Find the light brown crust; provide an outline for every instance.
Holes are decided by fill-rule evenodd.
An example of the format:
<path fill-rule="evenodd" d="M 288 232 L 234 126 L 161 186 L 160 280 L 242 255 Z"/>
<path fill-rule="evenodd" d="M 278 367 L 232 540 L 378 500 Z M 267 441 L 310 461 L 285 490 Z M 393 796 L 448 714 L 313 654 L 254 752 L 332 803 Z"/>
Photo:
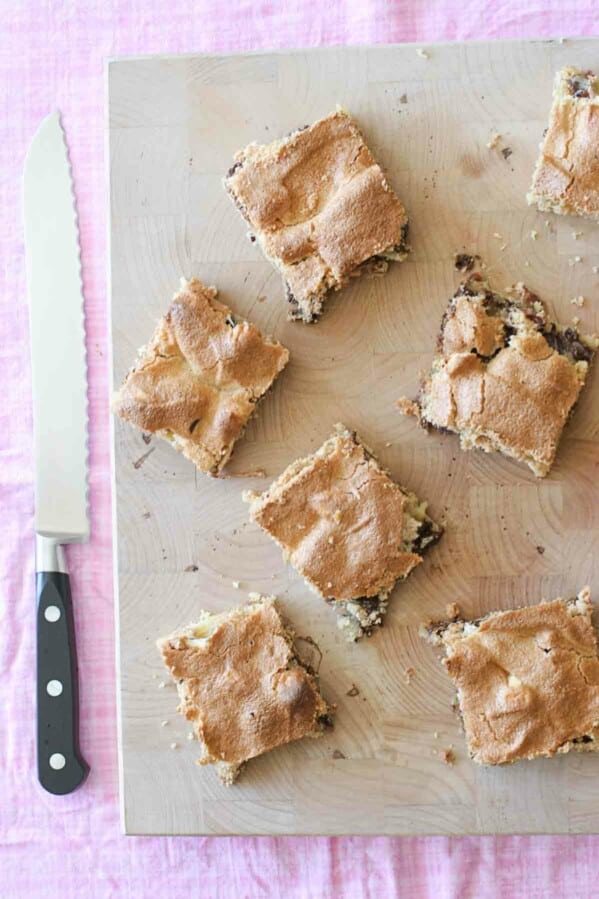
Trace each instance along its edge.
<path fill-rule="evenodd" d="M 557 73 L 548 130 L 541 145 L 541 150 L 534 174 L 532 186 L 527 198 L 530 203 L 545 211 L 553 211 L 559 214 L 575 214 L 599 220 L 599 80 L 591 73 L 586 73 L 574 68 L 568 67 Z M 569 88 L 570 79 L 576 76 L 590 76 L 596 88 L 590 88 L 588 97 L 574 97 Z"/>
<path fill-rule="evenodd" d="M 453 308 L 453 312 L 446 322 L 442 337 L 442 350 L 445 355 L 474 351 L 483 356 L 490 356 L 504 344 L 504 325 L 502 319 L 498 316 L 488 315 L 483 306 L 480 298 L 471 298 L 463 296 L 456 299 Z"/>
<path fill-rule="evenodd" d="M 281 545 L 286 558 L 322 596 L 336 601 L 375 596 L 392 588 L 397 579 L 407 576 L 422 560 L 422 556 L 401 550 L 404 533 L 404 509 L 406 498 L 403 492 L 365 451 L 350 432 L 340 426 L 341 432 L 330 438 L 317 453 L 292 465 L 274 482 L 266 493 L 251 497 L 250 517 Z"/>
<path fill-rule="evenodd" d="M 201 470 L 217 475 L 228 460 L 236 440 L 240 437 L 260 398 L 270 387 L 289 359 L 288 350 L 275 340 L 263 337 L 252 323 L 232 320 L 230 309 L 216 300 L 217 290 L 194 279 L 183 283 L 148 346 L 142 349 L 136 362 L 113 401 L 113 410 L 126 421 L 144 430 L 166 437 Z"/>
<path fill-rule="evenodd" d="M 453 354 L 440 364 L 425 387 L 427 393 L 426 418 L 433 424 L 463 433 L 470 432 L 475 440 L 488 438 L 514 457 L 528 462 L 536 473 L 548 473 L 555 456 L 560 436 L 570 411 L 577 401 L 582 385 L 574 365 L 550 348 L 540 333 L 525 339 L 512 341 L 511 346 L 502 349 L 488 364 L 472 353 Z"/>
<path fill-rule="evenodd" d="M 477 447 L 486 451 L 497 450 L 526 463 L 537 476 L 546 476 L 553 463 L 564 426 L 579 397 L 597 341 L 570 329 L 562 332 L 548 321 L 542 303 L 520 283 L 503 294 L 493 293 L 480 275 L 474 275 L 460 286 L 444 317 L 437 356 L 434 360 L 430 376 L 424 381 L 420 397 L 421 423 L 460 434 L 462 449 Z M 567 335 L 576 357 L 555 348 L 568 343 Z M 397 406 L 405 414 L 412 411 L 404 399 Z"/>
<path fill-rule="evenodd" d="M 157 642 L 165 663 L 177 685 L 182 702 L 179 710 L 193 725 L 195 734 L 202 745 L 203 753 L 199 764 L 216 763 L 220 778 L 230 784 L 243 763 L 276 747 L 307 736 L 319 736 L 323 729 L 323 720 L 331 711 L 320 694 L 316 678 L 298 662 L 294 651 L 292 634 L 284 625 L 273 597 L 260 597 L 254 602 L 234 610 L 220 622 L 200 646 L 193 644 L 194 624 Z"/>
<path fill-rule="evenodd" d="M 405 210 L 364 142 L 364 138 L 350 116 L 341 110 L 286 138 L 269 145 L 251 144 L 237 155 L 237 164 L 225 180 L 225 186 L 248 221 L 266 256 L 279 268 L 298 308 L 298 316 L 309 322 L 318 315 L 327 290 L 341 288 L 366 260 L 403 243 L 407 218 Z"/>
<path fill-rule="evenodd" d="M 599 664 L 596 634 L 591 621 L 592 607 L 589 592 L 586 587 L 574 601 L 561 599 L 531 607 L 493 613 L 477 623 L 457 621 L 433 627 L 433 640 L 444 647 L 446 654 L 444 664 L 458 692 L 459 705 L 471 757 L 480 764 L 496 765 L 579 749 L 596 751 L 599 747 Z"/>

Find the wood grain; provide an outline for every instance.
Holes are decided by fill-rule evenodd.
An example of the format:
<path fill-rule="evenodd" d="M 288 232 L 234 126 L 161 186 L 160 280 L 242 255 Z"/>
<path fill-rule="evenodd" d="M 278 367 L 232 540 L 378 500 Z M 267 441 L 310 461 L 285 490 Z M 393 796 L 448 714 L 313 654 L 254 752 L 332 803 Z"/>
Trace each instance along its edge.
<path fill-rule="evenodd" d="M 598 227 L 586 222 L 538 214 L 524 200 L 549 108 L 553 73 L 561 65 L 597 66 L 599 43 L 586 40 L 433 45 L 423 60 L 412 46 L 345 48 L 239 56 L 161 57 L 111 61 L 108 67 L 113 361 L 117 384 L 162 314 L 182 274 L 217 284 L 224 302 L 290 347 L 291 361 L 234 454 L 233 472 L 265 467 L 268 480 L 213 480 L 203 476 L 169 447 L 116 421 L 114 443 L 123 821 L 127 833 L 424 833 L 587 832 L 599 829 L 599 757 L 578 755 L 488 771 L 469 762 L 451 706 L 452 690 L 434 653 L 416 634 L 423 617 L 443 615 L 446 603 L 457 600 L 467 616 L 573 592 L 588 582 L 598 595 L 599 516 L 597 498 L 599 415 L 595 375 L 590 379 L 548 479 L 539 482 L 526 468 L 499 456 L 460 452 L 452 436 L 427 435 L 393 409 L 397 396 L 416 393 L 420 369 L 429 365 L 442 312 L 459 278 L 452 265 L 456 250 L 481 253 L 498 288 L 523 279 L 564 323 L 578 314 L 589 331 L 599 330 Z M 279 277 L 246 238 L 246 228 L 220 183 L 235 151 L 251 140 L 268 141 L 331 111 L 338 102 L 354 113 L 410 214 L 413 255 L 382 278 L 359 281 L 332 299 L 316 327 L 289 322 Z M 387 625 L 370 640 L 348 646 L 336 629 L 334 612 L 305 589 L 273 543 L 248 520 L 241 489 L 261 489 L 293 459 L 318 447 L 338 419 L 357 429 L 399 481 L 429 499 L 432 515 L 448 519 L 446 537 L 392 598 Z M 338 707 L 336 728 L 320 740 L 305 740 L 252 762 L 234 789 L 222 788 L 212 771 L 194 766 L 197 748 L 186 739 L 187 726 L 177 714 L 175 689 L 166 680 L 154 640 L 206 609 L 226 609 L 244 600 L 249 590 L 276 593 L 299 634 L 311 634 L 325 653 L 320 672 L 324 692 Z M 455 746 L 456 765 L 442 764 L 440 749 Z M 497 149 L 485 146 L 494 130 L 503 136 Z M 582 310 L 569 303 L 579 293 L 588 298 Z M 416 670 L 407 684 L 405 668 Z"/>

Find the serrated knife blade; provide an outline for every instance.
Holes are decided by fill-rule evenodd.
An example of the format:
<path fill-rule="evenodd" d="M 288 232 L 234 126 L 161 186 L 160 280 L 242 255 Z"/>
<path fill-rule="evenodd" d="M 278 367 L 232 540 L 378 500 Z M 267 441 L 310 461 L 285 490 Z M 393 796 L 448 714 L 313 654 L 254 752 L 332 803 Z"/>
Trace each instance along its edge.
<path fill-rule="evenodd" d="M 62 544 L 89 538 L 87 499 L 87 392 L 83 297 L 77 220 L 67 147 L 58 112 L 45 117 L 35 134 L 26 159 L 24 177 L 24 219 L 31 340 L 34 432 L 37 625 L 37 698 L 38 776 L 43 787 L 54 794 L 69 793 L 81 784 L 89 769 L 79 750 L 77 669 L 71 593 Z"/>
<path fill-rule="evenodd" d="M 36 494 L 35 525 L 37 534 L 65 542 L 86 539 L 89 533 L 87 506 L 87 400 L 83 300 L 77 223 L 67 148 L 58 113 L 53 113 L 43 120 L 33 140 L 26 159 L 24 185 L 25 235 L 31 329 L 34 419 L 35 484 Z"/>

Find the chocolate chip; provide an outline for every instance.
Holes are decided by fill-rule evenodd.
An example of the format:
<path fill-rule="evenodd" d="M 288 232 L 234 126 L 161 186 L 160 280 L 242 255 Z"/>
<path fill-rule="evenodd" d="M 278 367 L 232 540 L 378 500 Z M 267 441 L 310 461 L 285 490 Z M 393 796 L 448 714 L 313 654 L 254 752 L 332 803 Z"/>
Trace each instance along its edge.
<path fill-rule="evenodd" d="M 589 362 L 592 357 L 592 353 L 591 349 L 585 346 L 578 340 L 572 342 L 570 351 L 575 361 L 584 361 Z"/>
<path fill-rule="evenodd" d="M 411 551 L 421 556 L 423 551 L 429 548 L 440 539 L 442 532 L 441 528 L 436 528 L 430 519 L 426 519 L 420 526 L 417 534 L 412 544 Z"/>
<path fill-rule="evenodd" d="M 294 318 L 303 318 L 299 303 L 295 297 L 288 283 L 285 283 L 285 290 L 287 302 L 292 306 L 291 316 Z"/>
<path fill-rule="evenodd" d="M 326 714 L 319 716 L 318 721 L 320 725 L 326 728 L 333 728 L 334 724 L 332 716 L 329 714 Z"/>
<path fill-rule="evenodd" d="M 231 166 L 227 173 L 226 177 L 230 177 L 243 165 L 242 161 L 238 160 L 240 161 L 235 162 L 233 166 Z"/>
<path fill-rule="evenodd" d="M 378 597 L 360 597 L 353 600 L 353 601 L 359 604 L 364 610 L 370 614 L 378 610 L 380 606 L 380 601 Z"/>
<path fill-rule="evenodd" d="M 464 272 L 470 272 L 474 268 L 475 260 L 481 257 L 464 253 L 455 254 L 454 261 L 454 266 L 457 271 Z"/>
<path fill-rule="evenodd" d="M 196 419 L 190 424 L 189 428 L 189 432 L 191 435 L 198 424 L 200 420 L 201 419 Z"/>
<path fill-rule="evenodd" d="M 574 76 L 570 78 L 568 84 L 570 92 L 575 98 L 584 98 L 588 99 L 590 96 L 590 82 L 594 75 L 592 72 L 588 72 L 583 75 Z"/>
<path fill-rule="evenodd" d="M 511 156 L 513 152 L 511 148 L 510 147 L 506 147 L 501 150 L 501 153 L 505 160 L 506 160 Z"/>
<path fill-rule="evenodd" d="M 550 328 L 542 332 L 545 339 L 551 348 L 558 352 L 560 351 L 559 346 L 559 339 L 557 329 L 553 323 Z"/>
<path fill-rule="evenodd" d="M 590 362 L 593 355 L 592 349 L 588 347 L 580 341 L 578 332 L 571 328 L 567 328 L 561 333 L 554 324 L 550 328 L 542 332 L 548 344 L 557 352 L 561 355 L 567 356 L 570 355 L 575 362 L 582 361 Z"/>

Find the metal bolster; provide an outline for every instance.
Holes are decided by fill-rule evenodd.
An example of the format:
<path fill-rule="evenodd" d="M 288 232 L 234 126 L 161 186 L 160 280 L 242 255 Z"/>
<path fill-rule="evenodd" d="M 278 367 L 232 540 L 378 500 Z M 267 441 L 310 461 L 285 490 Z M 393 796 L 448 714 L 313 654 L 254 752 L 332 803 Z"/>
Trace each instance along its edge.
<path fill-rule="evenodd" d="M 68 573 L 65 554 L 63 546 L 54 539 L 42 536 L 36 534 L 36 572 L 57 572 Z"/>

